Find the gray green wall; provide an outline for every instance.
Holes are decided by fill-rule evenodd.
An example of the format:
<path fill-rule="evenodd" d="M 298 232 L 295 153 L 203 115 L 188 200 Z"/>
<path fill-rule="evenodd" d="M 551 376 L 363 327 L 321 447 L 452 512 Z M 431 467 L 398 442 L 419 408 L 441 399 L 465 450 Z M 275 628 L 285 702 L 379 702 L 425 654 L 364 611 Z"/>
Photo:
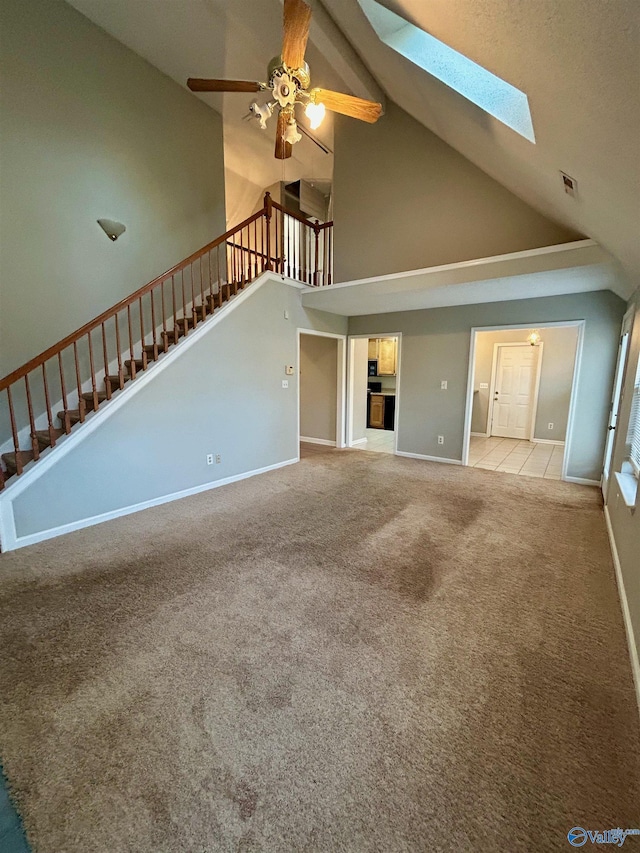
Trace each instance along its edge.
<path fill-rule="evenodd" d="M 336 442 L 338 347 L 338 339 L 306 334 L 300 334 L 300 436 L 325 441 Z"/>
<path fill-rule="evenodd" d="M 556 244 L 578 238 L 576 234 L 548 220 L 462 156 L 393 103 L 389 101 L 386 114 L 374 125 L 338 116 L 336 120 L 334 180 L 335 259 L 334 263 L 335 281 L 339 282 L 479 258 Z"/>
<path fill-rule="evenodd" d="M 620 324 L 624 311 L 624 302 L 608 290 L 591 293 L 357 317 L 349 318 L 349 334 L 381 334 L 391 329 L 402 332 L 402 362 L 398 424 L 398 450 L 428 456 L 461 460 L 462 452 L 471 328 L 524 323 L 534 328 L 544 321 L 585 320 L 584 342 L 577 389 L 575 435 L 569 451 L 569 476 L 590 480 L 600 480 L 604 441 Z M 448 380 L 448 391 L 439 390 L 441 379 Z M 437 445 L 437 435 L 445 435 L 445 445 Z"/>
<path fill-rule="evenodd" d="M 635 510 L 626 507 L 613 472 L 619 472 L 627 454 L 626 439 L 631 407 L 631 400 L 635 374 L 640 356 L 640 289 L 635 292 L 629 304 L 635 309 L 634 319 L 623 386 L 623 393 L 614 447 L 608 493 L 606 502 L 623 578 L 637 650 L 640 657 L 640 490 L 637 496 Z"/>
<path fill-rule="evenodd" d="M 243 303 L 199 339 L 156 375 L 110 417 L 13 500 L 18 537 L 69 524 L 297 458 L 298 393 L 297 374 L 285 377 L 285 365 L 297 365 L 297 328 L 304 328 L 346 334 L 347 319 L 301 308 L 297 288 L 272 280 L 253 291 Z M 208 453 L 221 455 L 221 464 L 206 465 Z M 282 389 L 283 378 L 289 379 L 289 389 Z"/>
<path fill-rule="evenodd" d="M 225 231 L 222 121 L 218 114 L 60 0 L 0 0 L 0 344 L 0 377 L 29 359 Z M 99 218 L 111 218 L 125 223 L 127 232 L 113 244 L 95 222 Z"/>
<path fill-rule="evenodd" d="M 578 332 L 576 327 L 548 327 L 541 330 L 542 358 L 538 403 L 534 428 L 534 438 L 546 440 L 565 441 L 571 393 Z M 514 330 L 478 333 L 476 340 L 473 409 L 471 431 L 485 434 L 488 429 L 489 398 L 494 349 L 495 343 L 525 342 L 531 328 Z M 486 389 L 478 388 L 482 382 L 490 386 Z M 548 429 L 549 422 L 554 424 L 553 430 Z"/>

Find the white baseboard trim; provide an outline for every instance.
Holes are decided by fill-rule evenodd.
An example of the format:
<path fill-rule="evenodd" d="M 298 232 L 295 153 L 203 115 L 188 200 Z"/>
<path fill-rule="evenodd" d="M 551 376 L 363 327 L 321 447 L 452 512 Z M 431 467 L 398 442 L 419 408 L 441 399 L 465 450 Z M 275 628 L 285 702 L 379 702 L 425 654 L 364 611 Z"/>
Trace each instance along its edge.
<path fill-rule="evenodd" d="M 569 476 L 567 475 L 562 479 L 566 482 L 574 483 L 583 485 L 594 486 L 600 487 L 601 483 L 599 480 L 594 480 Z"/>
<path fill-rule="evenodd" d="M 550 445 L 561 446 L 565 446 L 565 441 L 545 439 L 533 438 L 530 440 L 534 443 L 538 443 Z"/>
<path fill-rule="evenodd" d="M 350 447 L 354 447 L 369 443 L 368 442 L 368 438 L 364 437 L 365 438 L 358 439 L 351 442 Z"/>
<path fill-rule="evenodd" d="M 478 437 L 485 438 L 489 437 L 488 433 L 484 432 L 472 432 L 474 431 L 470 432 L 470 436 L 474 437 Z"/>
<path fill-rule="evenodd" d="M 2 541 L 2 551 L 5 552 L 28 546 L 42 541 L 144 510 L 236 482 L 299 462 L 299 456 L 288 460 L 264 467 L 172 493 L 156 498 L 87 518 L 46 530 L 20 537 L 16 535 L 12 505 L 5 504 L 2 510 L 11 512 L 12 519 L 3 519 L 4 523 L 2 529 L 6 537 Z"/>
<path fill-rule="evenodd" d="M 426 455 L 412 453 L 396 450 L 395 455 L 403 457 L 449 464 L 454 465 L 463 465 L 461 460 L 452 459 L 441 457 Z"/>
<path fill-rule="evenodd" d="M 604 513 L 614 565 L 619 596 L 623 615 L 631 667 L 634 682 L 639 713 L 640 713 L 640 660 L 632 623 L 628 601 L 626 594 L 622 570 L 609 514 L 608 507 L 604 506 Z"/>
<path fill-rule="evenodd" d="M 302 442 L 320 445 L 327 446 L 336 447 L 336 441 L 322 439 L 304 436 L 300 436 L 300 442 Z"/>

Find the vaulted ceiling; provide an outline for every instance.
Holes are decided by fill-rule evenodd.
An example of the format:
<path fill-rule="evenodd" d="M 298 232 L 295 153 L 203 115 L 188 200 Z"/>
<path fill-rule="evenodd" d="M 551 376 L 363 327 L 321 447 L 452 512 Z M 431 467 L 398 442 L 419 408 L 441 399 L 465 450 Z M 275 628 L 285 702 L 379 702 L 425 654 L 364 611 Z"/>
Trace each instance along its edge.
<path fill-rule="evenodd" d="M 367 97 L 383 93 L 495 179 L 544 214 L 599 242 L 623 267 L 630 292 L 640 284 L 640 5 L 634 0 L 382 0 L 382 4 L 527 94 L 537 142 L 531 143 L 380 42 L 356 0 L 322 0 L 325 8 L 343 35 L 335 31 L 316 2 L 316 22 L 307 56 L 315 84 Z M 279 48 L 282 4 L 276 0 L 70 0 L 76 8 L 182 85 L 188 76 L 264 79 L 266 65 Z M 262 187 L 282 178 L 282 164 L 272 159 L 273 135 L 241 121 L 250 98 L 240 95 L 206 96 L 202 98 L 223 113 L 230 169 Z M 306 139 L 294 150 L 297 158 L 286 166 L 286 180 L 302 177 L 322 179 L 330 176 L 331 159 Z M 575 199 L 564 193 L 560 169 L 577 180 L 578 192 Z M 322 133 L 331 146 L 331 124 Z"/>

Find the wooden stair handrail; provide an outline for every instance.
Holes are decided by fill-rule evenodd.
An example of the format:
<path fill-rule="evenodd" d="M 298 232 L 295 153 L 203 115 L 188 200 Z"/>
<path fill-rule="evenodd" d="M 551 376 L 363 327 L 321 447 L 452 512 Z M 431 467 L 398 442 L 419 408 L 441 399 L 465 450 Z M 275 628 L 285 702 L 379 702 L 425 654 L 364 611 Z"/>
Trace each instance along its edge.
<path fill-rule="evenodd" d="M 157 359 L 264 272 L 272 269 L 313 286 L 332 284 L 332 222 L 311 221 L 273 201 L 267 191 L 261 209 L 36 356 L 0 380 L 0 393 L 6 394 L 10 438 L 14 450 L 3 454 L 0 463 L 0 491 L 4 488 L 8 477 L 22 474 L 25 466 L 40 459 L 40 453 L 56 446 L 56 441 L 92 412 Z M 289 228 L 285 215 L 305 226 L 305 230 Z M 104 383 L 104 390 L 99 390 L 98 381 Z"/>
<path fill-rule="evenodd" d="M 264 216 L 267 208 L 263 208 L 238 225 L 228 231 L 148 283 L 101 314 L 27 362 L 0 380 L 0 391 L 4 390 L 9 386 L 83 337 L 124 309 L 133 304 L 160 283 L 183 269 L 197 259 L 226 241 L 236 233 Z"/>
<path fill-rule="evenodd" d="M 309 221 L 306 217 L 296 212 L 289 210 L 273 200 L 271 203 L 272 207 L 297 220 L 308 227 L 312 228 L 314 230 L 321 230 L 325 228 L 333 226 L 333 221 L 322 223 Z"/>

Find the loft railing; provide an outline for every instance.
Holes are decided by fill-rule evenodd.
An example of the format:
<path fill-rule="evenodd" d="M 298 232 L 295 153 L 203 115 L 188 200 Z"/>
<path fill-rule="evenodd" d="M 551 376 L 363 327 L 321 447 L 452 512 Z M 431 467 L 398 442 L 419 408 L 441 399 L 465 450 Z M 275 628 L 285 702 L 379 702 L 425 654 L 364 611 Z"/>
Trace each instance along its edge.
<path fill-rule="evenodd" d="M 204 321 L 208 315 L 265 271 L 271 270 L 313 286 L 326 286 L 332 283 L 332 223 L 312 222 L 272 201 L 268 192 L 261 210 L 124 299 L 0 380 L 0 448 L 7 471 L 0 466 L 0 489 L 4 488 L 7 475 L 21 475 L 27 463 L 38 460 L 43 449 L 55 446 L 57 440 L 124 386 L 125 382 L 146 370 L 151 362 Z"/>

